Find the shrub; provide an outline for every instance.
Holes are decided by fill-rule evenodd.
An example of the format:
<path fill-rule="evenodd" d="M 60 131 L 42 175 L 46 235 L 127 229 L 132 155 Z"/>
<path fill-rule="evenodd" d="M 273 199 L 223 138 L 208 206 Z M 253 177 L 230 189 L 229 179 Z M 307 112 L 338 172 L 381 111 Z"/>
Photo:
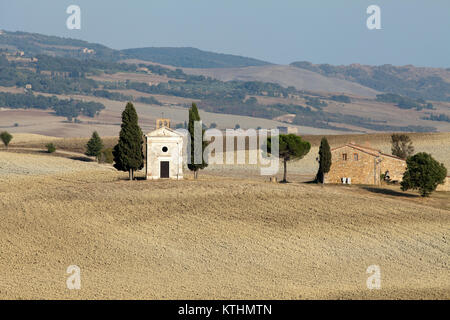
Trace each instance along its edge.
<path fill-rule="evenodd" d="M 56 150 L 56 148 L 54 144 L 52 143 L 48 143 L 45 147 L 47 148 L 47 152 L 50 153 L 54 153 Z"/>
<path fill-rule="evenodd" d="M 437 185 L 443 183 L 447 174 L 447 170 L 443 164 L 437 161 L 429 154 L 423 152 L 407 158 L 407 168 L 405 172 L 401 183 L 401 187 L 403 191 L 411 189 L 418 189 L 422 197 L 429 196 L 436 189 Z"/>
<path fill-rule="evenodd" d="M 99 158 L 98 158 L 100 163 L 107 163 L 111 164 L 114 162 L 113 149 L 111 148 L 105 148 L 107 149 L 103 149 L 100 153 Z"/>
<path fill-rule="evenodd" d="M 7 148 L 9 144 L 13 137 L 11 134 L 5 131 L 0 134 L 0 138 L 4 144 L 6 148 Z"/>
<path fill-rule="evenodd" d="M 330 97 L 330 101 L 331 100 L 338 102 L 346 103 L 350 103 L 352 102 L 350 97 L 349 97 L 345 95 L 334 95 Z"/>

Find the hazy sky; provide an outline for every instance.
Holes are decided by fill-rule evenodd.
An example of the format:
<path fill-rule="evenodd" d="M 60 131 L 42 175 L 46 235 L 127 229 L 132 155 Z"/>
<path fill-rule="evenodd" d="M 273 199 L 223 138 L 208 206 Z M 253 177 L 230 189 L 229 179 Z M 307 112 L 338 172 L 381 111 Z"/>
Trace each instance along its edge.
<path fill-rule="evenodd" d="M 106 0 L 0 0 L 0 29 L 12 31 L 25 31 L 76 38 L 101 43 L 116 49 L 152 46 L 167 46 L 174 47 L 189 46 L 211 51 L 249 56 L 276 63 L 285 64 L 295 61 L 306 60 L 315 63 L 346 64 L 354 63 L 408 65 L 450 67 L 450 0 L 250 0 L 130 0 L 126 1 Z M 73 3 L 81 7 L 81 30 L 67 30 L 66 25 L 66 8 Z M 366 12 L 367 7 L 374 4 L 381 7 L 381 30 L 367 30 L 366 21 L 369 16 Z"/>

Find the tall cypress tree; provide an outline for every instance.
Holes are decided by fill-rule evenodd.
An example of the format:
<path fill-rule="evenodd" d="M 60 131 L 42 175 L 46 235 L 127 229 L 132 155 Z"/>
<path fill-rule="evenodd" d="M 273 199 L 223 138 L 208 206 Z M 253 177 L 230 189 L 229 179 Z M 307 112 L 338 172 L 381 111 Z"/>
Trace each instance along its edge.
<path fill-rule="evenodd" d="M 190 134 L 191 143 L 190 145 L 191 151 L 190 149 L 191 158 L 188 164 L 188 169 L 194 172 L 194 178 L 197 179 L 199 170 L 206 168 L 208 164 L 206 162 L 203 156 L 203 152 L 208 144 L 204 139 L 204 135 L 205 131 L 203 128 L 199 114 L 198 109 L 195 103 L 192 103 L 192 107 L 189 110 L 189 115 L 188 130 Z M 195 124 L 196 120 L 200 122 L 201 132 L 201 139 L 202 143 L 201 148 L 201 163 L 195 164 L 195 133 L 194 135 L 195 128 Z"/>
<path fill-rule="evenodd" d="M 88 156 L 94 156 L 98 159 L 99 156 L 104 146 L 102 141 L 97 131 L 94 131 L 91 138 L 88 142 L 86 146 L 86 153 L 84 153 Z"/>
<path fill-rule="evenodd" d="M 138 116 L 132 103 L 128 102 L 122 116 L 122 122 L 119 140 L 118 144 L 114 148 L 113 153 L 115 165 L 113 166 L 118 170 L 128 172 L 130 181 L 134 179 L 134 172 L 143 168 L 144 164 L 143 143 L 143 134 L 141 129 L 138 124 Z"/>
<path fill-rule="evenodd" d="M 327 140 L 324 136 L 321 140 L 321 143 L 319 149 L 319 167 L 318 172 L 316 177 L 316 181 L 319 182 L 324 183 L 325 174 L 329 172 L 331 167 L 332 161 L 331 149 Z"/>

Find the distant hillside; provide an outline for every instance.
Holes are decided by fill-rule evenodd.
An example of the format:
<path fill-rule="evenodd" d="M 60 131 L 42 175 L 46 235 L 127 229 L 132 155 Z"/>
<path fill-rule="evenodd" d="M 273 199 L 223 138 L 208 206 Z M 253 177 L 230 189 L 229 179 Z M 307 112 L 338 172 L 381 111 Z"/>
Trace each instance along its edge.
<path fill-rule="evenodd" d="M 52 114 L 67 117 L 67 123 L 91 122 L 110 113 L 110 104 L 132 101 L 150 110 L 159 106 L 166 113 L 172 106 L 185 107 L 195 101 L 203 112 L 249 117 L 273 121 L 282 121 L 291 125 L 333 131 L 369 132 L 374 131 L 448 131 L 448 118 L 450 114 L 450 103 L 429 101 L 448 95 L 446 84 L 450 77 L 446 70 L 410 67 L 400 68 L 349 66 L 356 72 L 345 72 L 346 67 L 316 66 L 306 63 L 288 66 L 268 64 L 254 66 L 230 67 L 237 64 L 248 64 L 258 60 L 206 52 L 191 48 L 153 48 L 118 51 L 99 44 L 94 44 L 78 40 L 19 32 L 5 32 L 0 35 L 0 92 L 4 92 L 0 106 L 16 111 L 23 108 L 48 112 L 54 110 Z M 391 93 L 400 88 L 417 93 L 428 93 L 432 98 L 426 99 Z M 385 91 L 375 90 L 357 82 L 361 80 L 381 82 Z M 204 68 L 168 67 L 168 64 L 179 65 L 208 66 Z M 442 83 L 441 90 L 431 82 L 422 79 L 433 79 Z M 2 116 L 8 128 L 16 123 L 10 119 Z M 380 70 L 384 70 L 385 77 L 380 76 Z M 106 116 L 101 121 L 112 121 Z M 80 102 L 98 103 L 85 105 Z M 423 86 L 415 85 L 418 80 Z M 408 80 L 412 86 L 407 87 Z"/>
<path fill-rule="evenodd" d="M 44 35 L 35 33 L 17 32 L 8 32 L 4 31 L 0 36 L 0 48 L 4 49 L 13 50 L 24 51 L 27 56 L 35 56 L 41 54 L 52 56 L 56 56 L 83 59 L 96 59 L 106 61 L 115 61 L 121 59 L 122 55 L 119 51 L 112 49 L 100 44 L 91 43 L 84 41 L 75 39 Z"/>
<path fill-rule="evenodd" d="M 256 81 L 276 83 L 285 87 L 294 87 L 299 90 L 322 92 L 337 92 L 373 98 L 380 92 L 353 82 L 342 79 L 330 78 L 317 73 L 291 66 L 279 65 L 269 65 L 267 66 L 232 68 L 182 68 L 185 73 L 193 75 L 202 75 L 223 81 L 239 80 L 240 81 Z"/>
<path fill-rule="evenodd" d="M 224 54 L 205 51 L 190 47 L 178 48 L 164 48 L 150 47 L 148 48 L 142 48 L 121 50 L 122 52 L 130 58 L 140 59 L 177 67 L 194 68 L 225 68 L 236 67 L 259 66 L 268 65 L 271 63 L 251 58 L 228 54 Z"/>
<path fill-rule="evenodd" d="M 327 64 L 316 65 L 309 62 L 295 62 L 290 65 L 299 68 L 315 72 L 326 77 L 342 79 L 354 82 L 381 92 L 394 93 L 406 96 L 415 99 L 420 99 L 444 101 L 450 101 L 450 69 L 429 68 L 417 67 L 411 65 L 405 66 L 395 66 L 391 65 L 373 66 L 354 64 L 347 66 L 335 66 Z"/>
<path fill-rule="evenodd" d="M 34 56 L 42 54 L 52 56 L 66 57 L 82 59 L 95 59 L 105 61 L 117 61 L 121 59 L 138 59 L 177 67 L 198 68 L 225 68 L 236 67 L 259 66 L 269 65 L 270 63 L 256 59 L 234 55 L 210 52 L 188 47 L 184 48 L 158 48 L 154 47 L 144 48 L 128 49 L 120 51 L 112 49 L 100 44 L 86 42 L 81 40 L 54 36 L 49 36 L 35 33 L 19 32 L 12 32 L 4 31 L 0 36 L 0 49 L 6 49 L 14 51 L 21 51 L 25 52 L 26 56 Z"/>

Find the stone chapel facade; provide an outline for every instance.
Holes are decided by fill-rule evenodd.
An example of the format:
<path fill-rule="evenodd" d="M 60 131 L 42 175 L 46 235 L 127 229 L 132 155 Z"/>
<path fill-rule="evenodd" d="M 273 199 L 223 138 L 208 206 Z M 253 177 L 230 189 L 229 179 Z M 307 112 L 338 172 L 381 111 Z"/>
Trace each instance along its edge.
<path fill-rule="evenodd" d="M 167 179 L 174 179 L 179 180 L 183 179 L 183 135 L 170 128 L 170 120 L 166 119 L 157 119 L 156 129 L 145 136 L 146 140 L 146 180 Z"/>

